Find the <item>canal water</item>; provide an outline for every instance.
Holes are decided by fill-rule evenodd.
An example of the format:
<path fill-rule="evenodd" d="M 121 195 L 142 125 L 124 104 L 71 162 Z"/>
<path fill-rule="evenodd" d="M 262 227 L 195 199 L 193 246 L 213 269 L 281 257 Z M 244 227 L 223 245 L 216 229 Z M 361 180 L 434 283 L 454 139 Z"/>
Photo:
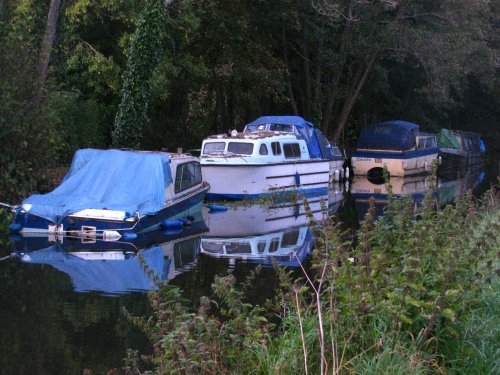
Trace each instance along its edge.
<path fill-rule="evenodd" d="M 224 212 L 204 207 L 194 218 L 192 223 L 179 232 L 155 232 L 139 237 L 131 242 L 83 242 L 78 238 L 34 237 L 13 236 L 0 238 L 0 370 L 6 374 L 81 374 L 86 368 L 96 374 L 106 373 L 109 369 L 121 368 L 128 348 L 148 354 L 150 346 L 144 335 L 124 317 L 123 308 L 135 315 L 147 316 L 151 312 L 147 291 L 155 287 L 144 272 L 145 265 L 163 280 L 180 288 L 187 299 L 194 305 L 202 295 L 211 295 L 211 285 L 216 275 L 233 274 L 240 283 L 259 265 L 263 268 L 247 294 L 250 302 L 263 303 L 272 296 L 277 281 L 272 262 L 299 272 L 299 262 L 306 262 L 313 248 L 313 240 L 303 205 L 291 203 L 258 204 L 246 202 L 238 205 L 230 204 Z M 355 227 L 365 215 L 370 197 L 374 197 L 379 215 L 387 201 L 387 191 L 384 184 L 357 178 L 344 185 L 335 185 L 323 196 L 309 199 L 310 209 L 317 220 L 323 218 L 326 210 L 328 215 L 336 215 L 346 226 Z M 471 188 L 478 195 L 488 188 L 498 171 L 487 174 L 475 169 L 458 178 L 452 174 L 439 178 L 436 196 L 442 204 L 450 203 Z M 412 195 L 416 209 L 431 186 L 429 176 L 390 179 L 394 195 Z"/>

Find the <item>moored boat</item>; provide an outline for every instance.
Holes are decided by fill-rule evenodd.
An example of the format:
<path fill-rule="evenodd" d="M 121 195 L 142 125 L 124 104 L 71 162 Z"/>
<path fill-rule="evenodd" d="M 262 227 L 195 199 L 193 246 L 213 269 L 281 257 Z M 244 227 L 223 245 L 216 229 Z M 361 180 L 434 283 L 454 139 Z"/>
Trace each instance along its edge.
<path fill-rule="evenodd" d="M 21 205 L 14 208 L 14 221 L 10 226 L 11 231 L 23 233 L 44 233 L 62 236 L 67 235 L 82 237 L 92 240 L 96 238 L 109 238 L 132 237 L 139 233 L 163 227 L 182 225 L 193 211 L 199 210 L 210 186 L 202 178 L 199 160 L 188 154 L 176 154 L 161 152 L 82 149 L 75 154 L 69 171 L 60 185 L 54 191 L 41 195 L 35 194 L 23 201 Z"/>
<path fill-rule="evenodd" d="M 355 151 L 352 154 L 352 163 L 354 174 L 363 175 L 382 174 L 384 167 L 388 169 L 390 175 L 399 177 L 430 172 L 432 163 L 438 159 L 438 148 L 435 134 L 420 132 L 418 124 L 397 120 L 373 124 L 362 128 Z"/>
<path fill-rule="evenodd" d="M 330 143 L 314 125 L 297 116 L 264 116 L 246 125 L 242 134 L 234 130 L 229 134 L 221 134 L 208 137 L 203 141 L 200 159 L 204 177 L 210 185 L 210 191 L 206 197 L 210 199 L 232 199 L 255 198 L 292 192 L 308 194 L 322 194 L 328 190 L 329 184 L 345 177 L 343 165 L 345 161 L 344 153 L 335 145 Z"/>
<path fill-rule="evenodd" d="M 471 166 L 475 166 L 480 165 L 484 162 L 485 146 L 478 133 L 459 130 L 441 129 L 438 135 L 437 140 L 439 148 L 439 154 L 442 160 L 442 169 L 448 169 L 467 168 Z"/>

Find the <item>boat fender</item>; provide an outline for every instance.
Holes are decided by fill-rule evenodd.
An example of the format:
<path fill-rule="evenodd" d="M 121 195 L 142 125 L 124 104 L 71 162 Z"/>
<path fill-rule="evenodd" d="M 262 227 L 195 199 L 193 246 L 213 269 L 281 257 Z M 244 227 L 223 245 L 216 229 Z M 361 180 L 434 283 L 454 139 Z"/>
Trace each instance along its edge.
<path fill-rule="evenodd" d="M 427 160 L 425 161 L 424 162 L 424 167 L 425 171 L 428 171 L 428 164 Z"/>
<path fill-rule="evenodd" d="M 298 172 L 298 170 L 295 175 L 295 183 L 298 187 L 300 184 L 300 176 Z"/>
<path fill-rule="evenodd" d="M 334 173 L 334 177 L 335 181 L 340 181 L 340 173 L 338 169 L 336 169 Z"/>
<path fill-rule="evenodd" d="M 213 213 L 216 212 L 223 212 L 228 210 L 228 207 L 220 205 L 209 205 L 208 208 L 209 208 L 209 212 Z"/>
<path fill-rule="evenodd" d="M 182 223 L 183 227 L 185 225 L 190 225 L 191 223 L 191 221 L 187 218 L 185 219 L 180 219 L 178 220 Z"/>
<path fill-rule="evenodd" d="M 349 167 L 346 167 L 345 170 L 345 179 L 348 179 L 350 174 L 350 172 Z"/>
<path fill-rule="evenodd" d="M 137 234 L 133 232 L 123 232 L 122 235 L 123 238 L 127 240 L 133 239 L 137 238 Z"/>
<path fill-rule="evenodd" d="M 160 223 L 160 229 L 164 229 L 181 228 L 183 225 L 184 224 L 182 220 L 162 220 Z"/>
<path fill-rule="evenodd" d="M 12 232 L 20 232 L 22 228 L 23 228 L 21 224 L 15 223 L 13 223 L 9 225 L 9 230 Z"/>

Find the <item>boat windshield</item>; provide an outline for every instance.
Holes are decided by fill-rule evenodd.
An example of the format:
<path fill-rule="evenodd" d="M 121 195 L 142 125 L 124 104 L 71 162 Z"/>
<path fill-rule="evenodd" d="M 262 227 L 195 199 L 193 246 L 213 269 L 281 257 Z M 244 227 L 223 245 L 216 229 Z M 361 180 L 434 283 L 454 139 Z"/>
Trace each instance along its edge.
<path fill-rule="evenodd" d="M 203 149 L 203 154 L 220 153 L 224 151 L 225 147 L 225 142 L 206 142 Z"/>
<path fill-rule="evenodd" d="M 240 154 L 251 155 L 253 152 L 253 145 L 252 143 L 240 142 L 230 142 L 228 143 L 228 147 L 227 149 L 228 153 Z"/>

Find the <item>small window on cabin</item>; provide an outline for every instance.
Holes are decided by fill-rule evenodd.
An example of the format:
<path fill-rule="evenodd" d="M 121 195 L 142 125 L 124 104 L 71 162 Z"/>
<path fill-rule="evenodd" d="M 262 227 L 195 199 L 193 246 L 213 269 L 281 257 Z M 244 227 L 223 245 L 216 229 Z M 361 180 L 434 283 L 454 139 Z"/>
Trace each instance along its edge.
<path fill-rule="evenodd" d="M 293 134 L 294 130 L 294 126 L 293 125 L 285 124 L 271 124 L 269 128 L 269 130 L 273 131 L 292 132 Z"/>
<path fill-rule="evenodd" d="M 285 157 L 286 158 L 300 158 L 301 154 L 300 147 L 298 143 L 287 143 L 283 145 L 283 149 Z"/>
<path fill-rule="evenodd" d="M 417 148 L 420 149 L 424 149 L 425 147 L 425 138 L 419 138 L 418 140 L 418 144 Z"/>
<path fill-rule="evenodd" d="M 260 254 L 264 253 L 266 247 L 266 243 L 265 239 L 263 242 L 262 240 L 258 242 L 257 247 L 258 253 Z"/>
<path fill-rule="evenodd" d="M 209 143 L 205 143 L 203 150 L 203 154 L 219 153 L 223 152 L 225 147 L 225 143 L 223 142 L 207 142 Z"/>
<path fill-rule="evenodd" d="M 273 253 L 277 251 L 279 249 L 280 239 L 278 238 L 272 238 L 270 242 L 269 249 L 269 253 Z"/>
<path fill-rule="evenodd" d="M 266 145 L 265 144 L 261 144 L 259 150 L 259 154 L 262 155 L 268 155 L 268 150 Z"/>
<path fill-rule="evenodd" d="M 245 132 L 249 132 L 264 131 L 266 127 L 266 125 L 264 124 L 259 124 L 257 125 L 247 125 L 245 129 Z"/>
<path fill-rule="evenodd" d="M 202 182 L 202 177 L 200 164 L 197 162 L 188 162 L 186 163 L 180 164 L 177 166 L 175 183 L 174 188 L 176 194 L 182 191 L 190 188 Z"/>
<path fill-rule="evenodd" d="M 251 155 L 253 152 L 253 144 L 251 143 L 235 142 L 229 142 L 228 145 L 227 151 L 230 153 L 247 155 Z"/>
<path fill-rule="evenodd" d="M 226 244 L 226 253 L 229 254 L 251 254 L 251 245 L 248 243 L 231 242 Z"/>
<path fill-rule="evenodd" d="M 425 147 L 428 148 L 432 148 L 436 147 L 436 139 L 433 137 L 429 137 L 426 139 L 426 143 Z"/>
<path fill-rule="evenodd" d="M 279 142 L 272 142 L 271 145 L 272 151 L 274 156 L 275 155 L 281 155 L 281 147 Z"/>
<path fill-rule="evenodd" d="M 291 231 L 283 233 L 282 243 L 282 247 L 287 247 L 296 246 L 299 238 L 299 231 L 300 230 L 296 229 Z"/>

